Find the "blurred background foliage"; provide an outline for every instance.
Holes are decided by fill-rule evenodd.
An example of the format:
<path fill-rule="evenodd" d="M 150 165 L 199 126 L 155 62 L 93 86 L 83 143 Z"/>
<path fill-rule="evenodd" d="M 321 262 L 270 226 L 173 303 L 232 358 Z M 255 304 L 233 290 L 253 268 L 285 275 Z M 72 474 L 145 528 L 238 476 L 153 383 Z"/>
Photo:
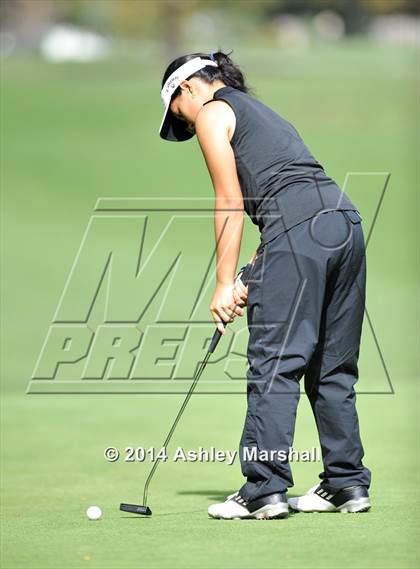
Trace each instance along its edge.
<path fill-rule="evenodd" d="M 231 39 L 240 36 L 244 39 L 244 33 L 250 33 L 252 38 L 267 39 L 267 35 L 273 39 L 275 24 L 285 14 L 307 20 L 320 13 L 332 14 L 343 23 L 343 33 L 348 36 L 369 33 L 376 18 L 395 15 L 417 17 L 419 3 L 415 0 L 264 0 L 260 1 L 240 0 L 181 0 L 33 0 L 1 0 L 0 5 L 1 30 L 3 31 L 3 43 L 10 44 L 17 48 L 36 48 L 48 28 L 55 24 L 65 24 L 89 28 L 113 38 L 155 41 L 167 56 L 177 50 L 181 50 L 188 37 L 188 28 L 195 33 L 203 33 L 205 37 L 213 36 L 221 40 L 225 35 Z M 402 24 L 394 21 L 394 28 Z"/>

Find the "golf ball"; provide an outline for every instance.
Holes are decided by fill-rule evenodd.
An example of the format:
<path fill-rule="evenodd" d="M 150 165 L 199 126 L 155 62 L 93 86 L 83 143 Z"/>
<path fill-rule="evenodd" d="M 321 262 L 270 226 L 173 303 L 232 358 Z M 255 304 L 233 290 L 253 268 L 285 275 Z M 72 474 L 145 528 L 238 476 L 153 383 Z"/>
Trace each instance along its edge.
<path fill-rule="evenodd" d="M 90 506 L 87 510 L 86 512 L 87 516 L 90 520 L 96 520 L 100 519 L 102 515 L 102 511 L 100 507 L 96 506 Z"/>

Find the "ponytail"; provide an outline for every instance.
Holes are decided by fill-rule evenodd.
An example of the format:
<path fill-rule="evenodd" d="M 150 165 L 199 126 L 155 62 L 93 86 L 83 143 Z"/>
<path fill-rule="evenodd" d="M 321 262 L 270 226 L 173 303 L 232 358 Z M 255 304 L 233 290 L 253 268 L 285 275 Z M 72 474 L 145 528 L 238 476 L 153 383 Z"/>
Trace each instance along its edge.
<path fill-rule="evenodd" d="M 216 62 L 219 66 L 207 66 L 191 75 L 188 79 L 192 77 L 197 77 L 208 83 L 212 83 L 217 80 L 221 81 L 226 85 L 247 93 L 251 91 L 240 68 L 230 57 L 232 51 L 227 54 L 219 50 L 219 51 L 211 53 L 197 53 L 191 54 L 177 58 L 169 65 L 164 74 L 162 81 L 162 88 L 168 78 L 175 70 L 188 61 L 194 58 L 199 57 L 206 59 L 211 59 Z M 181 91 L 179 86 L 173 94 L 173 98 L 179 95 Z"/>
<path fill-rule="evenodd" d="M 228 54 L 226 54 L 221 51 L 217 51 L 210 55 L 218 65 L 221 77 L 219 78 L 227 85 L 247 93 L 249 92 L 249 88 L 246 83 L 244 76 L 239 66 L 234 63 L 230 57 L 232 51 Z"/>

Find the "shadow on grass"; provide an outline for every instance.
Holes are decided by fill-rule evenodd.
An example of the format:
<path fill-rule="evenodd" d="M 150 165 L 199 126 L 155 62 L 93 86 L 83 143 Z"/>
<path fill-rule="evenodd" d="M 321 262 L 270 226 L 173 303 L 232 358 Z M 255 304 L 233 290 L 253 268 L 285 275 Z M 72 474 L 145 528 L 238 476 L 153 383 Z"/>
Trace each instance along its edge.
<path fill-rule="evenodd" d="M 218 501 L 225 501 L 228 495 L 234 494 L 234 490 L 227 490 L 223 491 L 213 490 L 194 490 L 192 491 L 182 491 L 178 492 L 178 495 L 189 495 L 206 496 L 208 499 Z M 287 497 L 289 498 L 301 496 L 301 494 L 287 493 Z"/>
<path fill-rule="evenodd" d="M 177 495 L 189 495 L 206 496 L 208 499 L 216 501 L 225 501 L 228 495 L 234 493 L 234 490 L 221 491 L 217 490 L 193 490 L 191 491 L 179 491 Z"/>

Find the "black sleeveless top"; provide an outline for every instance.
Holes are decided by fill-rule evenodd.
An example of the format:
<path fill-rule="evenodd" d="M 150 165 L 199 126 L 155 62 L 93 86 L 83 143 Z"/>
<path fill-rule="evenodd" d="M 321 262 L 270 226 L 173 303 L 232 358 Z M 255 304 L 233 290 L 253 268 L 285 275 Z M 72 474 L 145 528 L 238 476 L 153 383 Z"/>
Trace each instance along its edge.
<path fill-rule="evenodd" d="M 215 91 L 213 98 L 207 104 L 214 100 L 223 100 L 230 105 L 236 115 L 236 127 L 231 143 L 235 158 L 238 176 L 244 200 L 245 211 L 259 228 L 261 233 L 261 243 L 265 243 L 282 232 L 305 220 L 309 219 L 324 210 L 336 209 L 341 210 L 358 210 L 332 179 L 327 176 L 322 167 L 311 154 L 294 127 L 287 121 L 261 102 L 249 95 L 233 87 L 225 86 Z"/>

